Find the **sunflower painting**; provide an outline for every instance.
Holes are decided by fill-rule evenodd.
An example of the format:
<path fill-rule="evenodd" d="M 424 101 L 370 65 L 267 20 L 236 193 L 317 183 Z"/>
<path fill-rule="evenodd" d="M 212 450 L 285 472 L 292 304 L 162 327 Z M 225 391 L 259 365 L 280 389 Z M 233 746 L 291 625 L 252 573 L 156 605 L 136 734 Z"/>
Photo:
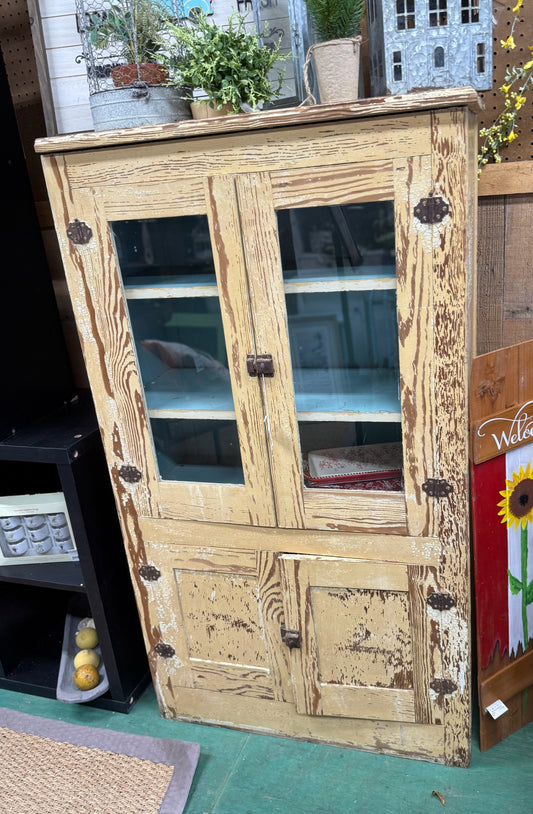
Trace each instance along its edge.
<path fill-rule="evenodd" d="M 528 527 L 533 521 L 533 472 L 529 461 L 525 468 L 521 463 L 517 472 L 513 471 L 511 479 L 506 479 L 506 489 L 499 492 L 503 499 L 497 504 L 500 509 L 501 522 L 506 523 L 508 529 L 519 530 L 520 576 L 512 573 L 511 568 L 507 569 L 510 593 L 514 596 L 521 594 L 521 616 L 524 652 L 528 647 L 529 640 L 528 617 L 528 607 L 533 601 L 533 579 L 528 582 Z"/>

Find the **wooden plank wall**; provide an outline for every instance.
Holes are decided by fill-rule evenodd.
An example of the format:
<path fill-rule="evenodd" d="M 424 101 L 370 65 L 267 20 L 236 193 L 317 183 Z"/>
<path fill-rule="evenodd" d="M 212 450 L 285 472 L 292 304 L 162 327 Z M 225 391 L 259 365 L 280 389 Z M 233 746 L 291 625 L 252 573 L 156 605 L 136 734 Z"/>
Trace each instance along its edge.
<path fill-rule="evenodd" d="M 529 288 L 533 269 L 531 238 L 533 219 L 533 161 L 524 161 L 484 167 L 479 185 L 478 218 L 477 291 L 477 353 L 482 354 L 533 339 L 533 302 Z M 508 194 L 494 194 L 497 189 Z"/>

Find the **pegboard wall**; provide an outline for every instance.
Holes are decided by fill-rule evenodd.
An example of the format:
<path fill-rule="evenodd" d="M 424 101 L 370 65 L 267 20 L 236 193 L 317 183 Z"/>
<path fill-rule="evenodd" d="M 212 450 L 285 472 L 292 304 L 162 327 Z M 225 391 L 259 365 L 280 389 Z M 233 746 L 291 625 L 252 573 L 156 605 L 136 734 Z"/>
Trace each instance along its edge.
<path fill-rule="evenodd" d="M 507 68 L 514 65 L 521 67 L 532 58 L 528 46 L 533 44 L 533 2 L 526 0 L 520 12 L 521 21 L 515 28 L 514 37 L 516 45 L 515 49 L 507 51 L 501 47 L 500 41 L 505 41 L 510 33 L 514 17 L 512 10 L 516 2 L 502 2 L 495 0 L 493 7 L 495 22 L 493 33 L 493 89 L 480 94 L 486 109 L 478 116 L 480 128 L 489 127 L 503 109 L 503 96 L 498 90 L 504 83 Z M 502 161 L 523 161 L 533 159 L 533 104 L 530 96 L 520 112 L 517 120 L 518 138 L 501 151 Z"/>

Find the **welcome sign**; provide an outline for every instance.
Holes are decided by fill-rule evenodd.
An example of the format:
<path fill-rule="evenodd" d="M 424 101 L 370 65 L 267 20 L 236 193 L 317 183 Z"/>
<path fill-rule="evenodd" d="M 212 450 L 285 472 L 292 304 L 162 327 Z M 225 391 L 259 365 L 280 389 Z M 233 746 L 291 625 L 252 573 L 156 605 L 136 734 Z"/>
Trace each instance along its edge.
<path fill-rule="evenodd" d="M 470 396 L 471 487 L 476 610 L 478 671 L 480 714 L 480 743 L 482 752 L 533 719 L 533 342 L 526 342 L 474 358 L 472 366 Z M 491 711 L 496 704 L 499 711 L 495 714 Z"/>
<path fill-rule="evenodd" d="M 513 407 L 499 414 L 480 421 L 474 422 L 471 429 L 471 442 L 472 460 L 477 464 L 507 452 L 525 444 L 533 442 L 533 399 L 517 407 Z"/>

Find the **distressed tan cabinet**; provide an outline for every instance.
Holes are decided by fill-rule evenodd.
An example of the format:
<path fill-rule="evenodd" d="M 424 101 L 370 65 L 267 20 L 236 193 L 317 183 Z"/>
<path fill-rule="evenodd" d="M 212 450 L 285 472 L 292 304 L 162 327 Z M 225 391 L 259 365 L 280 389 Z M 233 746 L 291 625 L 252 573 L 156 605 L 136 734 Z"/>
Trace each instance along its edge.
<path fill-rule="evenodd" d="M 476 94 L 462 89 L 197 122 L 39 140 L 37 150 L 41 153 L 70 292 L 103 437 L 160 708 L 164 716 L 214 722 L 466 766 L 470 750 L 470 694 L 467 392 L 475 218 Z"/>

